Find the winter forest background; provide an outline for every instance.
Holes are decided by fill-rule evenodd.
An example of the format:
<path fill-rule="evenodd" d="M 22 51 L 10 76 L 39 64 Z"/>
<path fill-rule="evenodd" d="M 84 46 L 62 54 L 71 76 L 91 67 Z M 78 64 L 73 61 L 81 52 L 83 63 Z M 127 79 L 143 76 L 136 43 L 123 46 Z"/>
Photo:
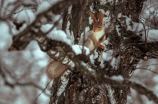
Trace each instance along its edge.
<path fill-rule="evenodd" d="M 0 0 L 0 104 L 158 104 L 158 26 L 158 0 Z M 107 39 L 102 44 L 106 46 L 106 51 L 99 48 L 95 51 L 95 55 L 92 54 L 88 57 L 89 50 L 78 45 L 79 39 L 87 32 L 92 29 L 92 20 L 88 13 L 92 12 L 97 16 L 100 10 L 104 12 L 103 25 Z M 47 77 L 45 69 L 50 60 L 55 60 L 60 62 L 65 65 L 68 69 L 62 76 L 51 81 Z M 64 63 L 64 59 L 68 60 L 72 64 Z M 82 53 L 84 49 L 87 53 Z"/>

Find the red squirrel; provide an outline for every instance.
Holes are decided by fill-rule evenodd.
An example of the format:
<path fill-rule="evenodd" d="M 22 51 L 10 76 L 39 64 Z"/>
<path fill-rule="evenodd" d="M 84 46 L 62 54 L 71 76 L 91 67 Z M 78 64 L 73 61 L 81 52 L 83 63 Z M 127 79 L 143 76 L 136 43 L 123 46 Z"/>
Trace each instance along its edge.
<path fill-rule="evenodd" d="M 88 48 L 89 48 L 90 52 L 91 51 L 95 48 L 97 49 L 97 47 L 99 47 L 103 49 L 104 50 L 105 50 L 105 46 L 101 44 L 98 43 L 104 42 L 104 41 L 106 38 L 104 30 L 102 24 L 104 15 L 100 10 L 99 17 L 99 21 L 97 20 L 93 13 L 90 12 L 89 14 L 93 21 L 93 30 L 88 32 L 87 34 L 84 34 L 89 36 L 85 36 L 85 41 L 83 41 L 83 39 L 79 41 L 79 45 L 83 45 Z M 101 37 L 102 39 L 103 40 L 99 41 L 100 39 Z"/>

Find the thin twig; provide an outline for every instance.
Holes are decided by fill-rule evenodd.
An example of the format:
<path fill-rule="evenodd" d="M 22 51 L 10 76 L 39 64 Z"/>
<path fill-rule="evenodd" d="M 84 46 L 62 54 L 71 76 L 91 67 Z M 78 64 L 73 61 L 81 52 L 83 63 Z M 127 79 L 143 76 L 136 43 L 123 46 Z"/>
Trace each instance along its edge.
<path fill-rule="evenodd" d="M 46 86 L 42 91 L 36 98 L 35 101 L 38 99 L 41 94 L 45 92 L 46 89 L 52 80 L 52 78 L 47 84 Z"/>

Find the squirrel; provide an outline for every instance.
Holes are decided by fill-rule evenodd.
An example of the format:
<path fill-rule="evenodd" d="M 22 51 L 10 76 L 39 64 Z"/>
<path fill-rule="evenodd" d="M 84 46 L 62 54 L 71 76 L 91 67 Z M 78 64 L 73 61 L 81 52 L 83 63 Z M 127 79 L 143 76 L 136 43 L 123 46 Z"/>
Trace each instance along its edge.
<path fill-rule="evenodd" d="M 105 50 L 105 46 L 101 44 L 99 44 L 99 42 L 101 43 L 102 41 L 103 43 L 106 38 L 104 30 L 102 24 L 104 15 L 103 12 L 100 11 L 99 16 L 99 21 L 97 20 L 93 13 L 89 12 L 89 14 L 93 21 L 93 30 L 86 33 L 85 35 L 87 35 L 84 40 L 85 40 L 84 42 L 82 38 L 81 40 L 80 38 L 79 45 L 83 45 L 88 48 L 89 48 L 90 52 L 91 51 L 96 47 L 96 50 L 98 46 L 99 47 L 103 49 L 104 50 Z M 100 40 L 101 38 L 101 42 Z"/>
<path fill-rule="evenodd" d="M 106 38 L 105 34 L 102 24 L 104 15 L 100 10 L 99 17 L 99 22 L 96 18 L 93 13 L 90 12 L 89 14 L 93 21 L 93 30 L 85 34 L 88 36 L 85 37 L 85 41 L 82 40 L 84 39 L 80 39 L 79 44 L 79 45 L 83 45 L 88 48 L 89 48 L 90 52 L 91 51 L 96 47 L 96 48 L 99 47 L 103 49 L 104 50 L 105 50 L 105 46 L 101 44 L 98 43 L 101 42 L 103 42 Z M 53 78 L 57 78 L 61 76 L 67 69 L 66 65 L 64 65 L 57 61 L 50 61 L 46 69 L 46 72 L 49 79 Z M 100 38 L 102 38 L 101 41 L 100 40 Z"/>

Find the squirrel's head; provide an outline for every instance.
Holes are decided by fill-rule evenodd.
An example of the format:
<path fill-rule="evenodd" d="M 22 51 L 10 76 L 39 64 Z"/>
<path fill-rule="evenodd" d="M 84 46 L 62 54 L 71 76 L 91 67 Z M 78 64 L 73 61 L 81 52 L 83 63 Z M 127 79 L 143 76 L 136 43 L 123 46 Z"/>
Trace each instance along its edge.
<path fill-rule="evenodd" d="M 93 30 L 94 32 L 98 32 L 103 30 L 103 28 L 102 23 L 104 15 L 100 10 L 99 17 L 99 21 L 97 20 L 93 13 L 90 12 L 89 14 L 93 20 Z"/>

